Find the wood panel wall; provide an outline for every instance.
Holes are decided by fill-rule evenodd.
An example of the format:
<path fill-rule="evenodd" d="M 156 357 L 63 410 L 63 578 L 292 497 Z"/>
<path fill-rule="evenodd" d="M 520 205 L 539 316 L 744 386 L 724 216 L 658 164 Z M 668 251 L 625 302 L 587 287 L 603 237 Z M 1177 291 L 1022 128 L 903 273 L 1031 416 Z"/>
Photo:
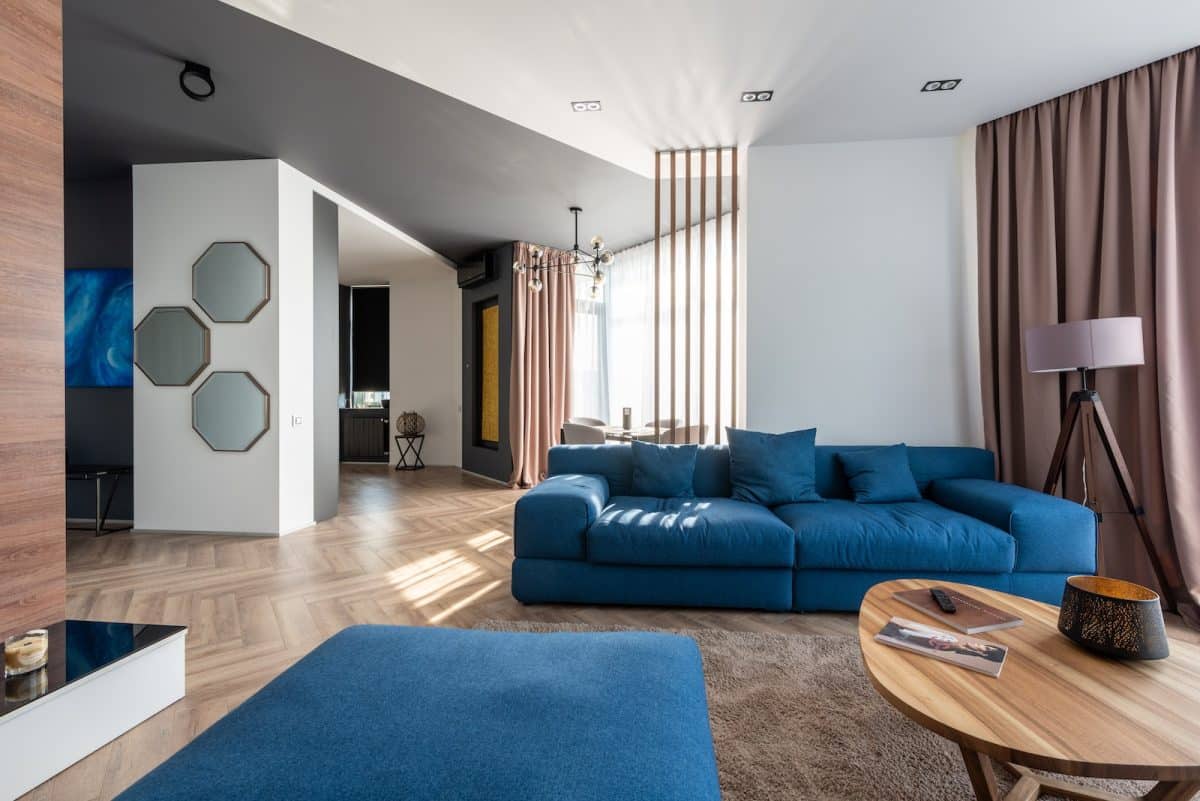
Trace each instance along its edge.
<path fill-rule="evenodd" d="M 62 21 L 60 0 L 0 0 L 0 635 L 61 619 L 65 608 L 65 522 L 64 445 Z"/>

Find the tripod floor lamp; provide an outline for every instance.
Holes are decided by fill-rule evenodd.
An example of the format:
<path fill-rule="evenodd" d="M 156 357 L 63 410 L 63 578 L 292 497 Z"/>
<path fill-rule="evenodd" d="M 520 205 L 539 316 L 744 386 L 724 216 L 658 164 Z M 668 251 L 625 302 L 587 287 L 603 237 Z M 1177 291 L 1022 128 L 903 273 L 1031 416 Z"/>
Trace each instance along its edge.
<path fill-rule="evenodd" d="M 1027 368 L 1033 373 L 1079 371 L 1082 386 L 1071 394 L 1044 486 L 1044 492 L 1054 494 L 1062 473 L 1068 445 L 1076 428 L 1082 426 L 1084 504 L 1099 514 L 1099 505 L 1095 495 L 1095 480 L 1096 439 L 1109 461 L 1125 503 L 1136 524 L 1168 609 L 1174 609 L 1175 605 L 1160 558 L 1151 538 L 1144 511 L 1125 460 L 1098 392 L 1088 386 L 1089 370 L 1144 364 L 1142 326 L 1140 317 L 1117 317 L 1079 321 L 1033 328 L 1026 331 Z"/>

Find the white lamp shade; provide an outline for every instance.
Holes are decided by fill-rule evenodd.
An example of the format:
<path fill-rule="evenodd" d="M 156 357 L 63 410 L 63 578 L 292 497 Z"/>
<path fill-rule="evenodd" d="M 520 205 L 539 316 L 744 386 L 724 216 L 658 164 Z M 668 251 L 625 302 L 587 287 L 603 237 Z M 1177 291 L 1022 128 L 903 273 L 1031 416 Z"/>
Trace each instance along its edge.
<path fill-rule="evenodd" d="M 1071 322 L 1028 329 L 1025 336 L 1027 366 L 1030 372 L 1039 373 L 1138 365 L 1144 364 L 1142 326 L 1140 317 L 1114 317 Z"/>

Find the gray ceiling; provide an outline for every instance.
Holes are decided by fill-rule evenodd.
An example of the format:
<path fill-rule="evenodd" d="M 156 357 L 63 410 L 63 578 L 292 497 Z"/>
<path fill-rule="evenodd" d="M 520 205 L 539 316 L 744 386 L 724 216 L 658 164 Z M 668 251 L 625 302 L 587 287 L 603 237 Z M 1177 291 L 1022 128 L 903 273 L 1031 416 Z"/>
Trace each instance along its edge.
<path fill-rule="evenodd" d="M 130 164 L 263 157 L 279 157 L 449 258 L 461 262 L 501 242 L 522 239 L 562 246 L 571 244 L 572 222 L 566 208 L 574 203 L 585 207 L 580 234 L 585 240 L 597 231 L 618 247 L 646 240 L 653 230 L 652 181 L 440 93 L 213 0 L 64 0 L 65 169 L 69 180 L 105 177 L 125 171 Z M 183 58 L 210 65 L 217 88 L 212 100 L 196 103 L 183 95 L 176 82 Z M 493 58 L 537 57 L 536 53 L 516 53 L 511 42 L 496 41 Z M 446 58 L 454 58 L 453 42 L 447 42 Z"/>

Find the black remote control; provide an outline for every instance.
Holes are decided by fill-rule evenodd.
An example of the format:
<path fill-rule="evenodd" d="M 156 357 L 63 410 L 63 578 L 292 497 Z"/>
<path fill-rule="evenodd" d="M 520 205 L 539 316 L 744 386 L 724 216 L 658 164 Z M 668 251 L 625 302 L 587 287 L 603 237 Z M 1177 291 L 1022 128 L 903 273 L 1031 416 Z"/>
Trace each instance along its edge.
<path fill-rule="evenodd" d="M 942 611 L 948 614 L 953 614 L 957 611 L 954 603 L 946 593 L 941 588 L 931 588 L 930 593 L 933 598 Z"/>

